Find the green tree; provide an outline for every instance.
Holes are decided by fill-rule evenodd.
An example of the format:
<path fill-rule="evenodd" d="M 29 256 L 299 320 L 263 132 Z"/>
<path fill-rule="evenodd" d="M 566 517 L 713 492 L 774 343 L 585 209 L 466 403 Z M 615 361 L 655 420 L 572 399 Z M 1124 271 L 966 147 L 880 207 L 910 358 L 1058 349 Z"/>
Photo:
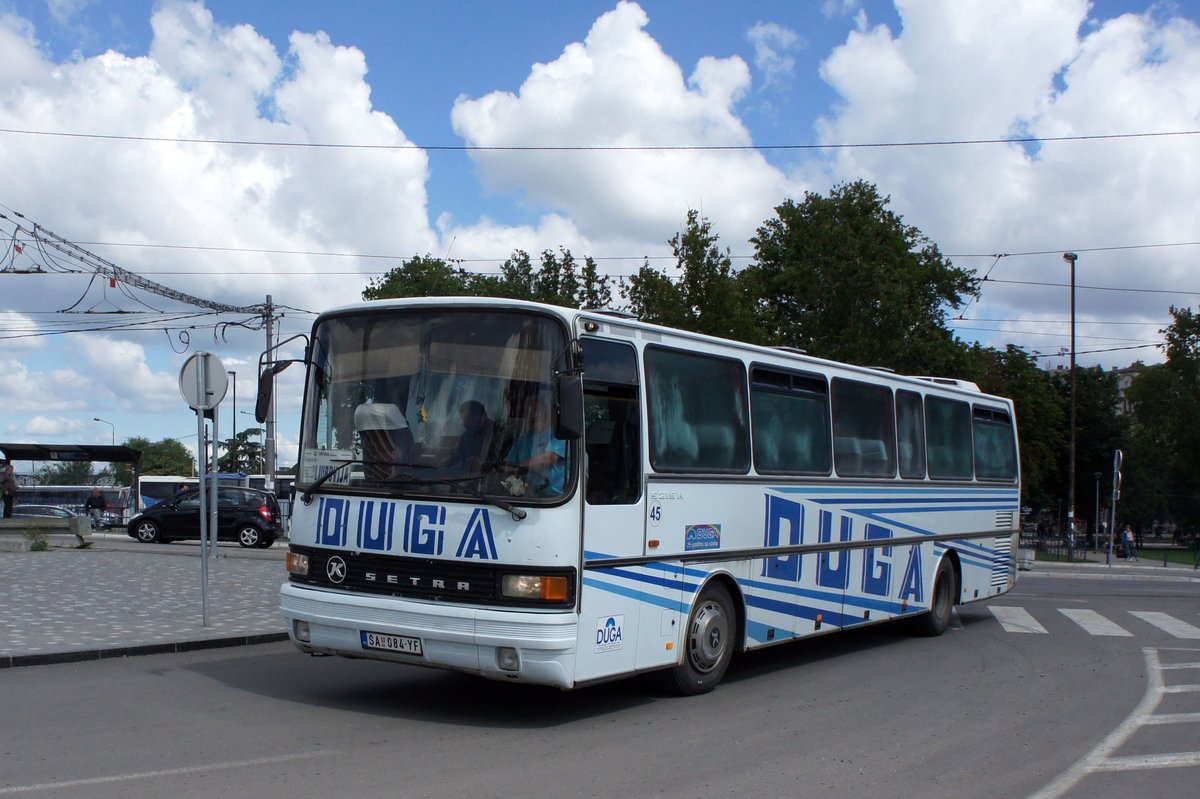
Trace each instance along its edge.
<path fill-rule="evenodd" d="M 1195 412 L 1200 403 L 1200 315 L 1191 309 L 1171 307 L 1172 324 L 1164 330 L 1166 359 L 1163 365 L 1146 369 L 1135 379 L 1128 392 L 1135 419 L 1130 448 L 1126 458 L 1128 479 L 1122 494 L 1122 502 L 1127 518 L 1143 527 L 1155 519 L 1189 527 L 1200 525 L 1200 415 Z"/>
<path fill-rule="evenodd" d="M 253 427 L 240 431 L 234 436 L 221 442 L 221 447 L 226 453 L 218 458 L 218 467 L 221 472 L 235 473 L 240 472 L 252 474 L 261 474 L 263 470 L 264 456 L 262 449 L 262 428 Z"/>
<path fill-rule="evenodd" d="M 972 352 L 976 370 L 968 373 L 983 391 L 1012 399 L 1015 407 L 1019 443 L 1022 481 L 1022 503 L 1037 509 L 1054 509 L 1063 493 L 1063 483 L 1060 479 L 1060 455 L 1066 448 L 1066 408 L 1049 375 L 1037 365 L 1035 358 L 1018 347 L 1009 344 L 1004 351 L 976 346 Z"/>
<path fill-rule="evenodd" d="M 440 296 L 463 296 L 471 294 L 471 275 L 461 268 L 452 266 L 445 261 L 427 256 L 417 256 L 403 262 L 400 266 L 388 271 L 383 277 L 372 279 L 362 293 L 363 300 L 372 300 L 407 297 Z"/>
<path fill-rule="evenodd" d="M 756 264 L 747 270 L 747 279 L 756 278 L 761 298 L 759 309 L 761 324 L 772 344 L 796 346 L 823 357 L 855 363 L 886 366 L 904 373 L 948 374 L 967 365 L 965 346 L 955 340 L 946 325 L 947 314 L 978 294 L 979 281 L 970 272 L 954 267 L 928 238 L 887 208 L 891 198 L 881 197 L 875 186 L 863 180 L 835 187 L 827 198 L 810 192 L 800 204 L 788 200 L 776 208 L 777 217 L 766 222 L 751 241 L 756 249 Z"/>
<path fill-rule="evenodd" d="M 138 471 L 143 475 L 189 475 L 193 473 L 194 456 L 179 440 L 171 438 L 165 438 L 153 443 L 147 438 L 134 436 L 126 440 L 126 445 L 143 453 Z M 128 464 L 115 464 L 116 482 L 121 485 L 130 485 L 132 478 L 132 467 Z"/>
<path fill-rule="evenodd" d="M 61 461 L 63 462 L 47 463 L 42 465 L 36 469 L 36 474 L 40 483 L 44 485 L 94 485 L 96 480 L 93 463 L 89 461 Z"/>
<path fill-rule="evenodd" d="M 752 295 L 734 270 L 727 250 L 722 253 L 717 244 L 719 238 L 708 219 L 700 217 L 697 211 L 689 210 L 685 228 L 669 240 L 680 279 L 672 281 L 667 275 L 644 264 L 638 273 L 628 279 L 623 290 L 632 310 L 641 319 L 706 334 L 753 342 L 762 338 L 753 313 Z"/>

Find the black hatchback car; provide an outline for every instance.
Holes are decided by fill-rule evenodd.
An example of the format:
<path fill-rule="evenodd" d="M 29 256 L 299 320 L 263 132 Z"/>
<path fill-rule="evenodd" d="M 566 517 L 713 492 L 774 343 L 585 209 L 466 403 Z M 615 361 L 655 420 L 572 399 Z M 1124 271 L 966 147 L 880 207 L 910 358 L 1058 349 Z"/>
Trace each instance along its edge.
<path fill-rule="evenodd" d="M 282 533 L 279 504 L 273 494 L 262 490 L 232 486 L 218 486 L 218 541 L 235 541 L 246 548 L 269 547 Z M 178 493 L 173 497 L 153 505 L 131 520 L 127 527 L 128 535 L 144 543 L 163 542 L 187 539 L 200 540 L 200 504 L 198 488 Z"/>

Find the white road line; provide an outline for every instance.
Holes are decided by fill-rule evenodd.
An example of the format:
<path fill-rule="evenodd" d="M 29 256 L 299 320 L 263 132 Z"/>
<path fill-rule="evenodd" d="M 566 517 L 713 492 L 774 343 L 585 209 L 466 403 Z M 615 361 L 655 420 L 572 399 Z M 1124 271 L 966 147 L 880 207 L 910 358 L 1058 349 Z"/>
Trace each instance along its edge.
<path fill-rule="evenodd" d="M 319 752 L 307 752 L 237 761 L 229 761 L 168 769 L 112 775 L 48 783 L 43 783 L 18 786 L 0 787 L 0 795 L 11 795 L 94 785 L 119 783 L 136 780 L 196 773 L 210 773 L 215 771 L 250 767 L 339 754 L 333 750 L 324 750 Z"/>
<path fill-rule="evenodd" d="M 1200 686 L 1166 686 L 1163 679 L 1163 668 L 1178 668 L 1181 664 L 1163 666 L 1157 649 L 1144 648 L 1143 653 L 1145 661 L 1146 689 L 1142 698 L 1130 715 L 1096 746 L 1057 778 L 1029 797 L 1029 799 L 1058 799 L 1068 793 L 1090 774 L 1101 772 L 1119 772 L 1200 765 L 1200 751 L 1153 754 L 1134 756 L 1113 756 L 1115 752 L 1121 747 L 1143 726 L 1160 724 L 1200 722 L 1200 713 L 1181 713 L 1153 714 L 1165 694 L 1194 689 L 1200 690 Z"/>
<path fill-rule="evenodd" d="M 1021 633 L 1036 633 L 1045 634 L 1049 632 L 1032 617 L 1024 608 L 1018 607 L 990 605 L 987 607 L 1006 632 Z"/>
<path fill-rule="evenodd" d="M 1093 610 L 1085 609 L 1059 608 L 1059 612 L 1071 619 L 1091 635 L 1100 636 L 1115 636 L 1132 637 L 1131 633 L 1112 621 Z"/>
<path fill-rule="evenodd" d="M 1175 618 L 1169 614 L 1158 612 L 1128 611 L 1133 615 L 1161 629 L 1174 637 L 1188 639 L 1200 639 L 1200 628 Z"/>
<path fill-rule="evenodd" d="M 1106 772 L 1139 770 L 1151 768 L 1184 767 L 1200 765 L 1200 752 L 1186 752 L 1180 753 L 1119 757 L 1110 758 L 1102 764 L 1096 767 L 1095 771 Z"/>
<path fill-rule="evenodd" d="M 1200 723 L 1200 712 L 1192 712 L 1188 713 L 1155 714 L 1146 719 L 1145 724 L 1150 725 L 1161 725 L 1177 723 Z"/>

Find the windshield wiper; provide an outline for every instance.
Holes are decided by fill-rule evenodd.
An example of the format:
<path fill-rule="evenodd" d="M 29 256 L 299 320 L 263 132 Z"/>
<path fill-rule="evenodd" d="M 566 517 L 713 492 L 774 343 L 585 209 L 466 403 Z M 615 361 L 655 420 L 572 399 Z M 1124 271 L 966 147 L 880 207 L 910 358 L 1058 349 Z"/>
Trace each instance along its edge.
<path fill-rule="evenodd" d="M 510 513 L 515 521 L 521 521 L 527 517 L 526 511 L 501 498 L 491 496 L 462 484 L 478 480 L 484 475 L 475 475 L 457 478 L 429 477 L 420 477 L 412 474 L 393 471 L 393 475 L 383 482 L 387 483 L 404 482 L 420 485 L 441 484 L 451 486 L 484 503 L 492 505 Z M 364 464 L 363 460 L 356 459 L 345 461 L 325 474 L 308 486 L 300 498 L 305 505 L 310 504 L 317 490 L 326 482 L 350 466 L 356 464 Z"/>
<path fill-rule="evenodd" d="M 408 473 L 402 473 L 394 472 L 392 477 L 384 482 L 409 482 L 418 485 L 443 484 L 455 488 L 484 503 L 492 505 L 510 513 L 515 521 L 521 521 L 527 517 L 527 512 L 504 499 L 488 495 L 463 484 L 479 480 L 484 474 L 456 478 L 442 477 L 421 477 Z"/>
<path fill-rule="evenodd" d="M 362 460 L 347 460 L 342 463 L 319 478 L 310 485 L 301 496 L 301 501 L 306 505 L 311 504 L 313 498 L 316 492 L 323 484 L 348 467 L 356 463 L 362 464 Z"/>

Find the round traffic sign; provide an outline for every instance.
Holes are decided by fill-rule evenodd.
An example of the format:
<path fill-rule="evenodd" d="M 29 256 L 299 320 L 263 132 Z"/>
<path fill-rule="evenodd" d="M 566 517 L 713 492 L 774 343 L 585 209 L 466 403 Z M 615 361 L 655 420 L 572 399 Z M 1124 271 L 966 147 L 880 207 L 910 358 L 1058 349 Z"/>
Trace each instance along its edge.
<path fill-rule="evenodd" d="M 179 386 L 181 395 L 190 408 L 197 410 L 209 410 L 220 404 L 228 389 L 228 379 L 224 365 L 218 356 L 205 352 L 197 352 L 190 357 L 181 368 L 179 376 Z"/>

